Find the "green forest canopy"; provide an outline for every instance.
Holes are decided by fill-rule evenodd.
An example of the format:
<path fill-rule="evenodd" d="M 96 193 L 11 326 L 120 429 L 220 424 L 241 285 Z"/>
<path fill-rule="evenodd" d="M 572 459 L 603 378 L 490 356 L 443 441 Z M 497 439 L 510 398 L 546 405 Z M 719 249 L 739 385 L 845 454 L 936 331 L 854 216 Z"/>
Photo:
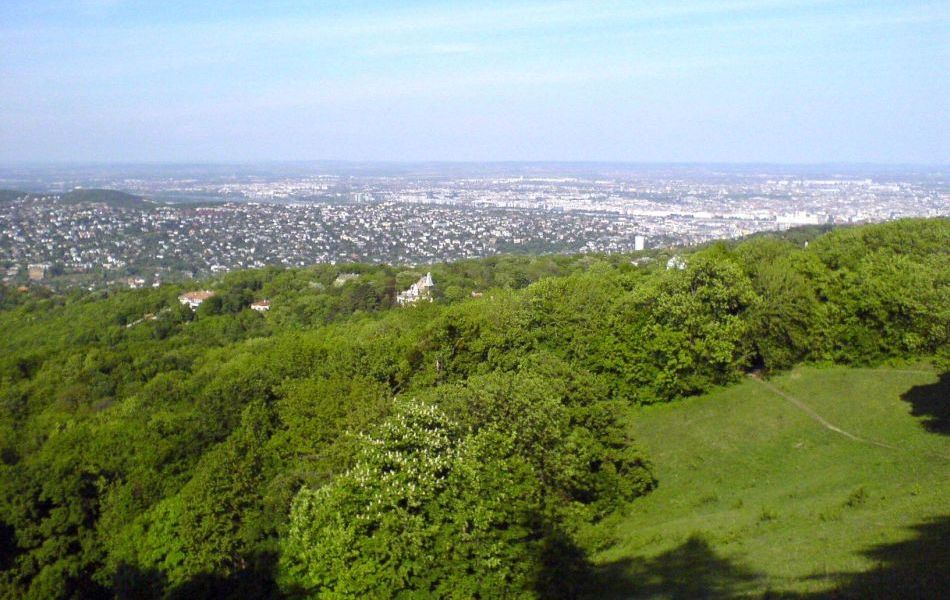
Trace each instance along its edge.
<path fill-rule="evenodd" d="M 669 402 L 735 381 L 750 370 L 778 371 L 800 363 L 873 364 L 894 357 L 929 357 L 946 364 L 950 330 L 950 219 L 905 221 L 832 231 L 806 245 L 767 236 L 681 253 L 686 269 L 666 269 L 665 256 L 636 266 L 630 256 L 500 257 L 435 266 L 436 302 L 392 309 L 395 294 L 424 274 L 414 269 L 363 265 L 241 271 L 211 283 L 217 295 L 193 313 L 177 302 L 184 288 L 65 294 L 2 288 L 0 308 L 0 595 L 34 598 L 157 597 L 217 597 L 238 589 L 246 596 L 380 597 L 400 593 L 458 597 L 568 594 L 586 559 L 574 536 L 579 527 L 616 512 L 656 486 L 649 462 L 617 418 L 629 405 Z M 252 300 L 271 299 L 272 310 L 263 315 L 247 309 Z M 333 283 L 343 272 L 360 274 L 341 286 Z"/>

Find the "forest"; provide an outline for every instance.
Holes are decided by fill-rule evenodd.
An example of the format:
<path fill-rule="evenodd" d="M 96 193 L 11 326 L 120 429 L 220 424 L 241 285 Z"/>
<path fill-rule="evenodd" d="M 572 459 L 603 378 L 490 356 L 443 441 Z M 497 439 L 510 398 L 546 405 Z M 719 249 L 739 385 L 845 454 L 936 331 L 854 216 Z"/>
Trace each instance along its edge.
<path fill-rule="evenodd" d="M 871 366 L 894 360 L 922 358 L 944 372 L 950 367 L 950 219 L 928 219 L 818 231 L 802 230 L 698 247 L 623 255 L 503 256 L 416 268 L 358 264 L 240 271 L 187 287 L 61 293 L 0 287 L 0 598 L 193 598 L 574 597 L 584 594 L 589 551 L 579 530 L 629 510 L 664 483 L 622 417 L 630 407 L 672 403 L 736 383 L 752 372 L 766 379 L 801 364 Z M 433 301 L 397 308 L 395 296 L 431 269 L 436 286 Z M 192 313 L 177 296 L 193 288 L 217 292 Z M 269 299 L 270 311 L 254 312 L 250 303 Z"/>

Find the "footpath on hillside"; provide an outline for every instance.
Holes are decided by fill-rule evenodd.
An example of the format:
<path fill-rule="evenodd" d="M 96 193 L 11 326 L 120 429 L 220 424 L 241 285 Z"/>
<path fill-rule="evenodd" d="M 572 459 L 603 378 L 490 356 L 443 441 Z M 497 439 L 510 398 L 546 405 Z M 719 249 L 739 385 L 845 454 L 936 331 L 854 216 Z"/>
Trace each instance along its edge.
<path fill-rule="evenodd" d="M 788 393 L 771 383 L 754 374 L 749 377 L 776 395 L 781 397 L 802 411 L 825 428 L 831 431 L 854 441 L 868 444 L 895 451 L 910 452 L 910 450 L 882 442 L 862 437 L 836 426 L 828 421 L 803 401 Z M 945 460 L 950 460 L 950 457 L 930 452 L 923 453 Z"/>

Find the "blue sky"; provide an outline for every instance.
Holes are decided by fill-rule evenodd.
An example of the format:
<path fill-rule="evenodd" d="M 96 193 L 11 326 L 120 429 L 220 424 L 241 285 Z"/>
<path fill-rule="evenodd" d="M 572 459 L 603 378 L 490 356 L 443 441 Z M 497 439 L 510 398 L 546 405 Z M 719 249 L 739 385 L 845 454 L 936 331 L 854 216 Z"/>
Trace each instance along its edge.
<path fill-rule="evenodd" d="M 950 163 L 950 1 L 767 0 L 486 2 L 232 2 L 101 0 L 3 0 L 0 4 L 0 158 L 1 162 L 117 161 L 398 160 L 552 160 L 812 163 L 817 162 Z"/>

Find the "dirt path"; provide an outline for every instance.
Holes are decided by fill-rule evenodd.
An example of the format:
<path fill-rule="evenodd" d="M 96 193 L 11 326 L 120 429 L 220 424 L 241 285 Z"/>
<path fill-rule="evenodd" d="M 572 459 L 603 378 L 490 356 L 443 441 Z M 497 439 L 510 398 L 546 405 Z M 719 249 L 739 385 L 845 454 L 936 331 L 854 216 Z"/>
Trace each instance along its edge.
<path fill-rule="evenodd" d="M 763 380 L 753 375 L 752 379 L 775 394 L 783 398 L 804 412 L 824 427 L 834 432 L 854 441 L 865 443 L 892 450 L 903 450 L 896 446 L 861 437 L 840 428 L 829 422 L 820 415 L 809 406 L 797 398 L 785 392 L 768 381 Z"/>
<path fill-rule="evenodd" d="M 808 415 L 814 420 L 827 429 L 851 440 L 895 451 L 904 452 L 914 454 L 915 452 L 908 449 L 861 437 L 836 426 L 825 419 L 813 409 L 799 399 L 786 392 L 769 382 L 760 378 L 756 375 L 749 375 L 752 379 L 773 393 L 781 397 Z M 944 460 L 950 461 L 950 456 L 928 451 L 920 451 L 919 453 Z M 932 373 L 920 371 L 922 373 Z"/>

